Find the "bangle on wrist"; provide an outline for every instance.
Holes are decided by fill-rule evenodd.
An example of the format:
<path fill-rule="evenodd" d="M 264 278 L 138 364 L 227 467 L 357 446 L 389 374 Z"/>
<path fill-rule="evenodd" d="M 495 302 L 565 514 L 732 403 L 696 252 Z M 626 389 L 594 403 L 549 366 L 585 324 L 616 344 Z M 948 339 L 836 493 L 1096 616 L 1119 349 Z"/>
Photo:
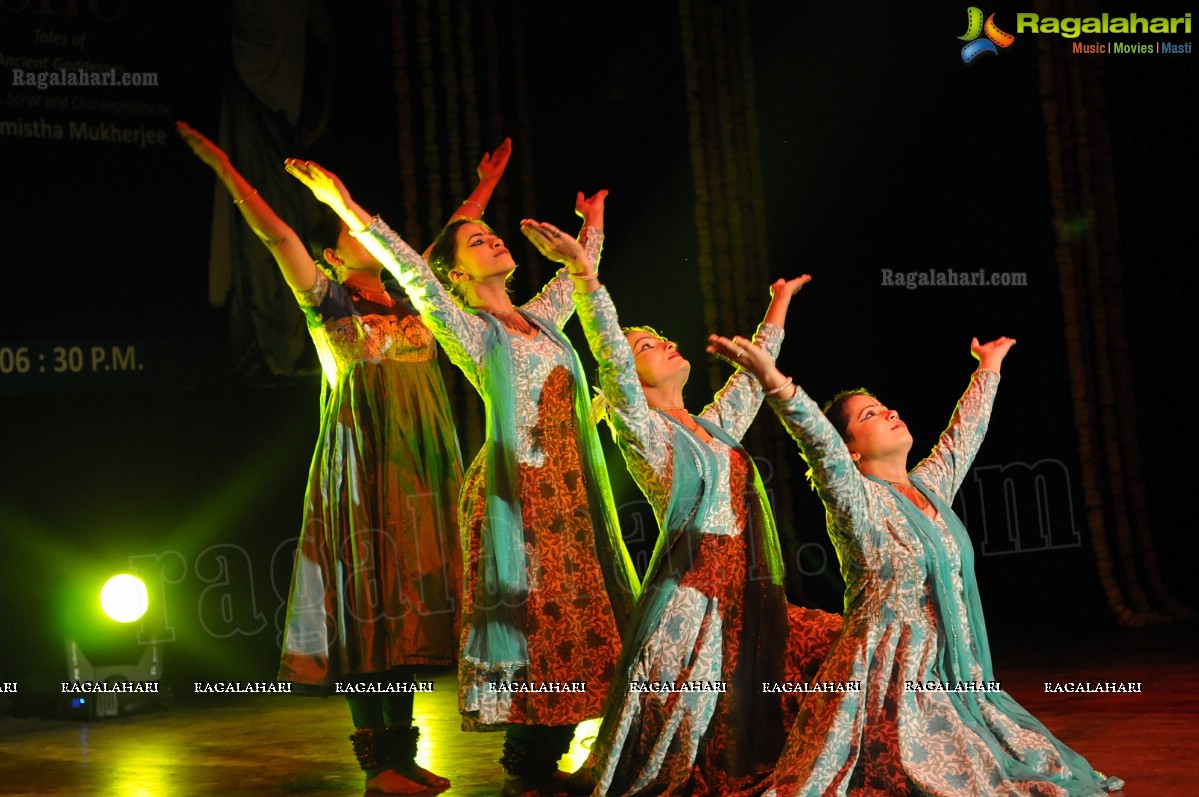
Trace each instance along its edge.
<path fill-rule="evenodd" d="M 462 206 L 468 205 L 472 205 L 478 208 L 481 216 L 485 211 L 484 205 L 472 200 L 468 199 L 462 202 Z"/>
<path fill-rule="evenodd" d="M 233 205 L 240 205 L 244 203 L 255 196 L 257 196 L 259 192 L 257 189 L 253 189 L 249 194 L 242 198 L 233 200 Z"/>
<path fill-rule="evenodd" d="M 766 396 L 773 397 L 780 396 L 785 389 L 793 384 L 793 380 L 791 377 L 787 377 L 783 383 L 772 389 L 764 391 Z"/>
<path fill-rule="evenodd" d="M 586 281 L 598 280 L 598 274 L 594 273 L 588 274 L 580 274 L 572 273 L 568 272 L 571 278 L 579 280 Z"/>

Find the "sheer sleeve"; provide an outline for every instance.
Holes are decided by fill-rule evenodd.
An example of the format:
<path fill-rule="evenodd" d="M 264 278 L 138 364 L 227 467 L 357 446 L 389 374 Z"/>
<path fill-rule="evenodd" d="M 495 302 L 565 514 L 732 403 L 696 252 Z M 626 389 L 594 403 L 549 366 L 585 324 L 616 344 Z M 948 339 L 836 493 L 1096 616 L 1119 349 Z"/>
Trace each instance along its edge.
<path fill-rule="evenodd" d="M 602 287 L 593 292 L 572 294 L 590 348 L 599 365 L 599 383 L 617 441 L 631 473 L 655 506 L 654 494 L 664 494 L 669 483 L 672 445 L 670 433 L 656 412 L 650 409 L 637 376 L 633 354 L 621 329 L 614 305 L 606 288 Z"/>
<path fill-rule="evenodd" d="M 294 295 L 298 303 L 306 312 L 320 306 L 324 301 L 330 290 L 331 282 L 325 273 L 320 268 L 316 268 L 316 276 L 313 284 L 308 290 L 292 289 Z"/>
<path fill-rule="evenodd" d="M 949 424 L 931 453 L 913 469 L 912 474 L 936 491 L 946 503 L 950 503 L 963 482 L 984 438 L 1001 374 L 988 370 L 978 369 L 974 373 L 966 390 L 959 402 Z"/>
<path fill-rule="evenodd" d="M 564 267 L 559 269 L 555 276 L 543 289 L 539 294 L 522 307 L 537 316 L 551 322 L 560 329 L 566 324 L 576 307 L 572 299 L 574 286 L 568 270 Z M 580 233 L 579 240 L 592 263 L 598 268 L 604 234 L 597 227 L 586 227 Z"/>
<path fill-rule="evenodd" d="M 367 229 L 355 235 L 400 282 L 425 323 L 454 364 L 460 368 L 476 387 L 480 387 L 485 321 L 461 308 L 452 298 L 422 257 L 380 219 L 376 217 Z"/>
<path fill-rule="evenodd" d="M 854 465 L 844 441 L 816 403 L 797 384 L 794 397 L 784 400 L 771 400 L 772 406 L 799 447 L 801 455 L 810 468 L 809 476 L 818 495 L 825 507 L 829 535 L 840 551 L 847 544 L 858 548 L 869 558 L 878 547 L 877 533 L 870 521 L 869 498 L 866 482 Z"/>
<path fill-rule="evenodd" d="M 756 416 L 764 397 L 764 392 L 756 377 L 743 369 L 737 369 L 701 414 L 704 419 L 716 424 L 736 440 L 740 441 Z M 773 358 L 777 358 L 784 335 L 782 328 L 768 323 L 762 323 L 753 337 L 753 342 L 762 347 Z"/>

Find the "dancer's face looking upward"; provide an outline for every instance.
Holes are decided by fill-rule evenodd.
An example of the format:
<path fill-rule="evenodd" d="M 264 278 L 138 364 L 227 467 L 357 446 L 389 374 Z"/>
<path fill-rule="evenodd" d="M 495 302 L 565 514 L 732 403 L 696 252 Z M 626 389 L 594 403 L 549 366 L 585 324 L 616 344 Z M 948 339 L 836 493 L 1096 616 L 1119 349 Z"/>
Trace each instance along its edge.
<path fill-rule="evenodd" d="M 468 222 L 461 225 L 455 232 L 455 252 L 453 266 L 448 272 L 450 280 L 455 283 L 475 281 L 480 282 L 487 281 L 498 277 L 502 281 L 517 267 L 504 242 L 487 226 L 479 222 Z"/>
<path fill-rule="evenodd" d="M 678 345 L 650 329 L 636 328 L 626 331 L 626 338 L 632 350 L 637 373 L 643 386 L 659 387 L 673 381 L 683 385 L 689 375 L 690 363 L 676 350 Z"/>
<path fill-rule="evenodd" d="M 843 436 L 854 460 L 884 458 L 899 453 L 905 454 L 911 449 L 912 437 L 905 424 L 899 417 L 898 412 L 885 406 L 875 397 L 863 393 L 849 397 L 840 408 L 846 422 Z"/>

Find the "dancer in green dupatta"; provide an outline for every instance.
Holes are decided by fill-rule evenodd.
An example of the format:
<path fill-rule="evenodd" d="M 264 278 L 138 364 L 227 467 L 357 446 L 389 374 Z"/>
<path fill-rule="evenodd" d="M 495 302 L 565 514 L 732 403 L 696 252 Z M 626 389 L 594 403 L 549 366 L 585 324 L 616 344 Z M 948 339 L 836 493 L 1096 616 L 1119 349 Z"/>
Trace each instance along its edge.
<path fill-rule="evenodd" d="M 459 220 L 445 228 L 431 249 L 429 265 L 378 219 L 373 220 L 353 202 L 338 179 L 311 162 L 288 161 L 288 170 L 340 215 L 358 238 L 396 275 L 442 347 L 483 396 L 487 409 L 487 440 L 467 473 L 459 513 L 465 567 L 459 664 L 459 701 L 464 730 L 506 730 L 504 796 L 548 794 L 558 791 L 557 760 L 567 751 L 577 723 L 600 715 L 638 587 L 636 576 L 620 536 L 598 434 L 589 420 L 590 396 L 577 354 L 560 330 L 575 310 L 570 294 L 594 287 L 602 237 L 603 192 L 575 203 L 585 228 L 578 242 L 550 224 L 524 220 L 521 231 L 563 268 L 537 297 L 519 308 L 512 304 L 506 284 L 516 266 L 502 240 L 482 220 Z"/>
<path fill-rule="evenodd" d="M 412 725 L 414 668 L 445 667 L 455 662 L 461 562 L 457 540 L 457 500 L 463 476 L 457 436 L 433 337 L 396 281 L 387 277 L 382 264 L 348 233 L 345 223 L 331 212 L 311 227 L 307 245 L 232 164 L 225 151 L 182 121 L 176 127 L 185 143 L 216 175 L 253 232 L 269 250 L 303 312 L 326 377 L 322 386 L 320 429 L 305 496 L 304 519 L 292 576 L 279 676 L 306 693 L 327 695 L 346 682 L 401 684 L 395 692 L 346 695 L 355 729 L 350 742 L 372 793 L 412 793 L 449 786 L 449 781 L 416 764 L 419 729 Z M 505 168 L 512 143 L 507 140 L 478 162 L 479 185 L 450 218 L 476 213 L 487 204 Z"/>
<path fill-rule="evenodd" d="M 590 786 L 596 795 L 731 795 L 760 793 L 779 753 L 786 725 L 781 697 L 764 691 L 763 684 L 803 679 L 814 671 L 840 627 L 840 617 L 787 605 L 774 519 L 754 462 L 739 442 L 757 413 L 764 393 L 751 375 L 737 370 L 702 413 L 691 416 L 683 406 L 683 390 L 691 368 L 672 343 L 647 327 L 622 331 L 607 290 L 599 289 L 573 297 L 592 351 L 599 363 L 599 381 L 610 424 L 630 472 L 652 506 L 661 528 L 640 601 L 624 645 L 599 735 L 586 764 L 572 779 L 572 786 Z M 791 298 L 810 278 L 805 276 L 771 285 L 772 301 L 755 339 L 773 354 L 781 344 L 784 320 Z"/>
<path fill-rule="evenodd" d="M 1016 340 L 1004 338 L 970 347 L 979 365 L 951 421 L 931 454 L 909 471 L 906 463 L 913 439 L 896 412 L 862 389 L 837 395 L 824 411 L 777 369 L 768 351 L 715 337 L 711 348 L 726 355 L 740 348 L 811 468 L 810 477 L 826 508 L 829 535 L 838 552 L 846 585 L 844 629 L 817 676 L 818 681 L 860 684 L 860 691 L 812 693 L 805 697 L 766 795 L 934 795 L 941 797 L 976 795 L 1083 797 L 1121 789 L 1119 778 L 1105 778 L 1022 708 L 995 681 L 974 571 L 972 542 L 950 506 L 983 440 L 999 380 L 1002 361 Z"/>

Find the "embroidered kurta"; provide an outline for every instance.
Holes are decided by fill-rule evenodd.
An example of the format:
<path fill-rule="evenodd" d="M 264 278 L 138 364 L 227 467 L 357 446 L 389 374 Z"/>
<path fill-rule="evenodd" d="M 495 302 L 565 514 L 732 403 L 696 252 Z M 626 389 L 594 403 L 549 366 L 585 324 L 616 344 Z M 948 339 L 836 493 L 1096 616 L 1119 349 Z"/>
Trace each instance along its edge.
<path fill-rule="evenodd" d="M 1002 691 L 990 691 L 995 683 L 973 569 L 973 547 L 950 506 L 982 441 L 999 380 L 998 373 L 978 369 L 933 452 L 910 472 L 910 479 L 938 512 L 934 521 L 887 483 L 861 477 L 836 429 L 802 391 L 775 406 L 811 468 L 814 486 L 825 505 L 829 535 L 838 553 L 846 586 L 844 629 L 817 676 L 817 681 L 861 683 L 861 692 L 816 693 L 805 696 L 774 775 L 771 795 L 934 795 L 949 797 L 972 795 L 1098 795 L 1118 785 L 1116 779 L 1105 780 Z"/>
<path fill-rule="evenodd" d="M 507 724 L 569 725 L 599 715 L 611 680 L 623 630 L 635 598 L 636 576 L 620 538 L 598 438 L 587 419 L 588 389 L 575 353 L 560 331 L 573 312 L 571 279 L 563 269 L 537 297 L 519 309 L 538 331 L 532 340 L 508 331 L 491 315 L 462 309 L 453 301 L 422 258 L 378 220 L 361 239 L 397 275 L 443 348 L 481 393 L 487 406 L 488 439 L 470 467 L 459 507 L 465 571 L 459 665 L 460 703 L 464 730 Z M 581 239 L 597 262 L 602 234 L 592 227 Z M 563 684 L 586 684 L 582 691 L 555 691 Z"/>
<path fill-rule="evenodd" d="M 635 362 L 606 289 L 574 296 L 581 320 L 600 369 L 600 383 L 615 436 L 630 472 L 653 508 L 661 530 L 632 632 L 626 637 L 618 675 L 599 736 L 588 762 L 596 782 L 596 795 L 667 794 L 712 795 L 757 794 L 777 757 L 784 728 L 783 707 L 777 695 L 763 693 L 762 683 L 781 681 L 804 664 L 787 662 L 789 616 L 796 622 L 791 632 L 808 639 L 792 647 L 822 658 L 841 622 L 838 616 L 786 606 L 775 528 L 754 463 L 739 443 L 762 403 L 763 393 L 755 377 L 738 370 L 696 420 L 712 437 L 707 442 L 668 415 L 649 408 L 636 372 Z M 782 329 L 765 323 L 754 339 L 774 357 L 781 343 Z M 699 691 L 673 691 L 683 685 Z"/>
<path fill-rule="evenodd" d="M 456 434 L 432 336 L 394 280 L 385 284 L 393 305 L 375 303 L 318 272 L 313 288 L 296 294 L 324 369 L 320 431 L 310 470 L 303 524 L 293 574 L 279 679 L 328 689 L 337 678 L 384 671 L 402 665 L 449 665 L 455 658 L 461 561 L 457 538 L 456 503 L 463 477 Z"/>

